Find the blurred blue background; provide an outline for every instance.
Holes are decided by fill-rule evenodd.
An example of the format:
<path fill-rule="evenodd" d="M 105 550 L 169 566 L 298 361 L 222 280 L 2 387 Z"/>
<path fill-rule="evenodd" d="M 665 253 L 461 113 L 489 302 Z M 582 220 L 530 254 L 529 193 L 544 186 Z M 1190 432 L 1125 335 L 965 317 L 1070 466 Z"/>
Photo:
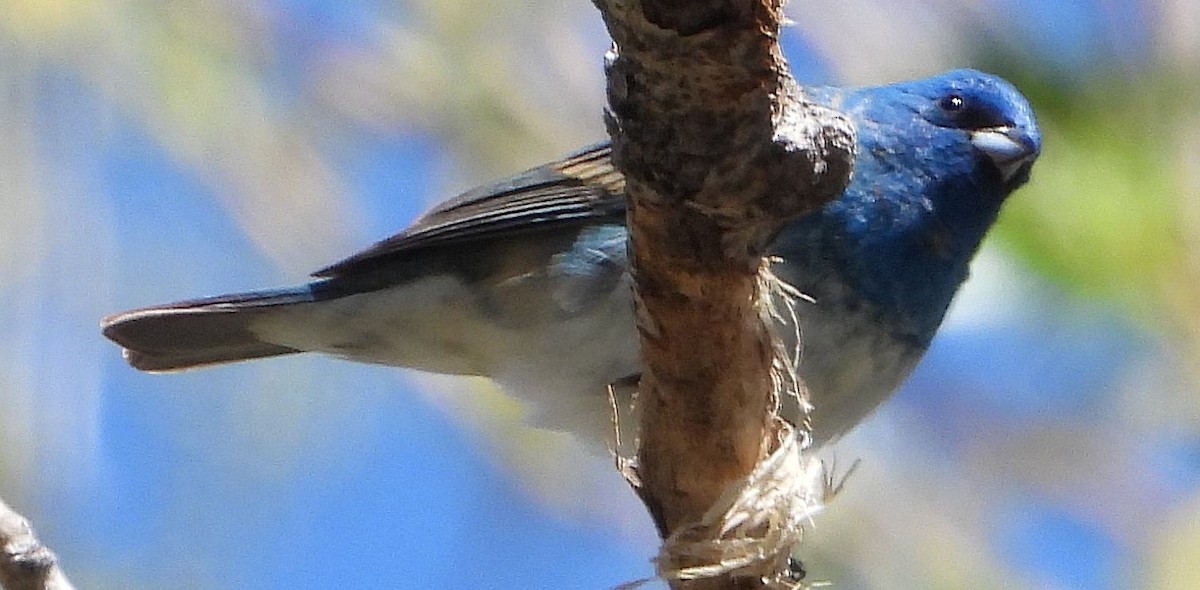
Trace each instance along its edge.
<path fill-rule="evenodd" d="M 603 137 L 601 56 L 609 42 L 590 2 L 400 0 L 0 0 L 0 398 L 0 494 L 33 521 L 81 588 L 608 588 L 650 575 L 657 542 L 648 517 L 607 460 L 590 456 L 566 436 L 523 427 L 521 409 L 482 381 L 432 376 L 313 357 L 289 358 L 170 376 L 137 374 L 98 333 L 100 317 L 129 308 L 195 296 L 301 282 L 309 272 L 401 229 L 428 205 L 482 181 L 524 169 Z M 1045 132 L 1045 153 L 1030 185 L 1013 198 L 926 362 L 894 401 L 830 453 L 842 466 L 863 459 L 844 492 L 818 520 L 803 555 L 813 577 L 854 589 L 1190 589 L 1200 587 L 1200 4 L 1193 0 L 795 0 L 784 42 L 798 77 L 805 83 L 877 84 L 973 65 L 1009 77 L 1032 98 Z"/>

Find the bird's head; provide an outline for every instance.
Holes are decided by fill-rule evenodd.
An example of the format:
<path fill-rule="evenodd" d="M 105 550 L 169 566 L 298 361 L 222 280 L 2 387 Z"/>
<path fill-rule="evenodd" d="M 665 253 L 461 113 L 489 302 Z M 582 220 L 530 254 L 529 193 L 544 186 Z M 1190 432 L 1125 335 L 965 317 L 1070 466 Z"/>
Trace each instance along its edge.
<path fill-rule="evenodd" d="M 1029 180 L 1030 170 L 1042 147 L 1041 135 L 1030 104 L 1011 84 L 995 76 L 964 68 L 926 79 L 844 92 L 822 91 L 813 94 L 849 115 L 859 131 L 854 175 L 843 197 L 825 206 L 821 217 L 800 229 L 814 228 L 826 250 L 817 254 L 818 262 L 826 259 L 856 292 L 888 313 L 897 324 L 896 330 L 926 344 L 936 330 L 956 290 L 967 275 L 969 263 L 1011 192 Z"/>
<path fill-rule="evenodd" d="M 965 133 L 974 149 L 993 165 L 1007 191 L 1011 191 L 1027 181 L 1033 163 L 1040 153 L 1042 140 L 1031 106 L 1016 88 L 1001 78 L 974 70 L 960 69 L 938 76 L 902 85 L 897 88 L 911 96 L 910 105 L 916 108 L 918 115 L 930 124 L 949 130 L 958 130 Z"/>

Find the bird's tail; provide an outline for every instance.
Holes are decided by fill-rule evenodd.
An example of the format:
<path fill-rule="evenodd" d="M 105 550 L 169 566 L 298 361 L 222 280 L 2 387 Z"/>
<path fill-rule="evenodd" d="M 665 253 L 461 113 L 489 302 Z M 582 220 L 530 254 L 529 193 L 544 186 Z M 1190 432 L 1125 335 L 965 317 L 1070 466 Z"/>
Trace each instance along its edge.
<path fill-rule="evenodd" d="M 152 372 L 174 371 L 251 359 L 295 353 L 299 350 L 262 341 L 250 328 L 251 322 L 280 309 L 312 302 L 316 300 L 309 287 L 293 289 L 229 295 L 181 302 L 126 312 L 105 318 L 101 323 L 104 336 L 124 347 L 126 360 L 136 369 Z"/>

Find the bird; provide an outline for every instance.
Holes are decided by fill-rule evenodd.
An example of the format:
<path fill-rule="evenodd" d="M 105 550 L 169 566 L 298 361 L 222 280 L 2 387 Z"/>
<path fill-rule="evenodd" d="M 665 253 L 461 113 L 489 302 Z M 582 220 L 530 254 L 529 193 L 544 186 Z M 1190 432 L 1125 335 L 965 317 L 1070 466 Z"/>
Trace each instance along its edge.
<path fill-rule="evenodd" d="M 513 177 L 468 191 L 433 208 L 400 233 L 313 274 L 312 282 L 295 287 L 208 297 L 129 311 L 102 319 L 102 334 L 122 347 L 128 364 L 147 372 L 169 372 L 304 352 L 438 373 L 487 377 L 530 407 L 529 422 L 536 426 L 576 433 L 583 441 L 612 442 L 610 385 L 637 379 L 640 364 L 630 281 L 623 176 L 614 166 L 611 145 L 605 141 Z M 779 319 L 770 329 L 798 353 L 796 369 L 810 394 L 811 411 L 804 416 L 796 406 L 782 408 L 784 417 L 795 424 L 806 423 L 814 446 L 834 442 L 867 417 L 901 385 L 927 351 L 975 255 L 1009 195 L 1027 182 L 1043 144 L 1031 104 L 1010 82 L 991 74 L 962 68 L 926 79 L 869 87 L 804 87 L 810 101 L 842 111 L 856 127 L 855 164 L 845 192 L 822 208 L 786 224 L 767 250 L 773 274 L 805 297 L 795 300 L 795 322 Z"/>

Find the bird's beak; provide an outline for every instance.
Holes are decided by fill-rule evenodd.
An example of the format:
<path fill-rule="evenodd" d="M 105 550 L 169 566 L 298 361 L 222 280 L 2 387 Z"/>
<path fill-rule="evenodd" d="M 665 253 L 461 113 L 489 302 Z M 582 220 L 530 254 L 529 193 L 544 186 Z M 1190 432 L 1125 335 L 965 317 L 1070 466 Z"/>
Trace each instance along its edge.
<path fill-rule="evenodd" d="M 1000 172 L 1005 183 L 1010 183 L 1015 180 L 1024 182 L 1016 177 L 1028 175 L 1029 168 L 1040 152 L 1040 144 L 1039 139 L 1030 135 L 1017 127 L 1006 126 L 978 129 L 971 133 L 970 140 L 975 147 L 990 159 Z"/>

